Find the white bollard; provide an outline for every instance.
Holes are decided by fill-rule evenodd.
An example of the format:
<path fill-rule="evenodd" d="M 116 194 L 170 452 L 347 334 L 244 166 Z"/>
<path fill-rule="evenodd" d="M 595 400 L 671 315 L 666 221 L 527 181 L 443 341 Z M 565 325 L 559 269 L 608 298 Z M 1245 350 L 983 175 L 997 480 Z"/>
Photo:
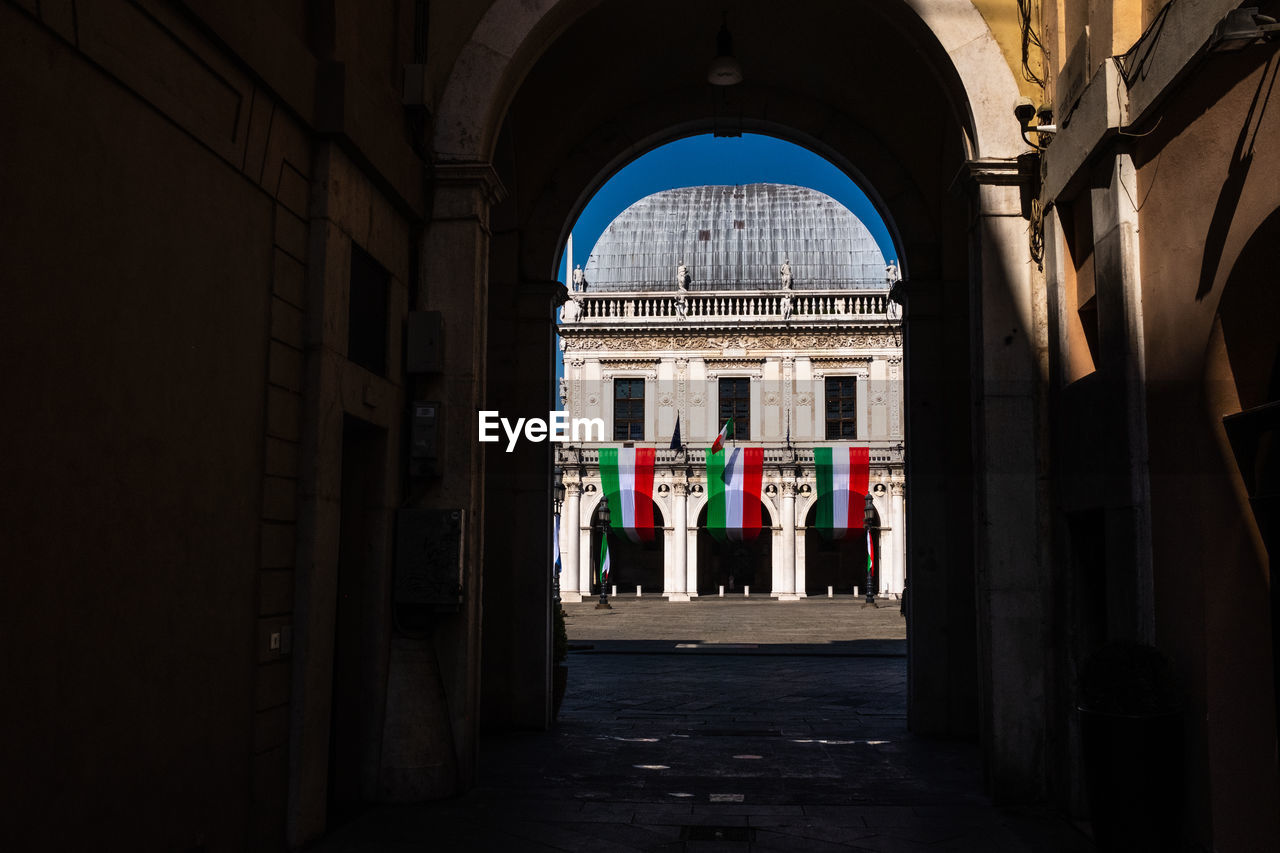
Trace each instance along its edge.
<path fill-rule="evenodd" d="M 612 585 L 612 590 L 611 594 L 615 597 L 617 596 L 617 587 L 616 585 Z"/>
<path fill-rule="evenodd" d="M 828 585 L 828 590 L 827 597 L 829 598 L 833 598 L 833 586 Z"/>
<path fill-rule="evenodd" d="M 853 589 L 853 594 L 855 598 L 859 596 L 859 587 L 855 585 Z"/>
<path fill-rule="evenodd" d="M 642 586 L 637 584 L 636 589 L 636 597 L 641 597 L 642 595 Z"/>
<path fill-rule="evenodd" d="M 744 585 L 744 590 L 743 594 L 745 598 L 749 596 L 749 585 Z"/>
<path fill-rule="evenodd" d="M 719 597 L 724 597 L 725 588 L 724 585 L 720 585 L 719 588 Z"/>

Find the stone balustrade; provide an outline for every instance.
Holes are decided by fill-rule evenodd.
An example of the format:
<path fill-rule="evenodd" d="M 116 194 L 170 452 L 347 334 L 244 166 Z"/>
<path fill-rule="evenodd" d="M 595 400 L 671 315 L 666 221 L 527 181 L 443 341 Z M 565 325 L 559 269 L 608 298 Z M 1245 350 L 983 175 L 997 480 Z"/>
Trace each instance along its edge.
<path fill-rule="evenodd" d="M 681 294 L 674 292 L 659 293 L 629 292 L 584 293 L 574 294 L 579 306 L 576 313 L 568 309 L 562 322 L 566 324 L 602 325 L 635 318 L 663 322 L 717 322 L 749 320 L 753 322 L 783 321 L 785 313 L 784 297 L 790 295 L 791 309 L 790 322 L 835 321 L 853 318 L 886 321 L 889 301 L 886 290 L 839 291 L 770 290 L 766 291 L 704 291 Z M 685 310 L 681 313 L 679 303 L 683 300 Z"/>

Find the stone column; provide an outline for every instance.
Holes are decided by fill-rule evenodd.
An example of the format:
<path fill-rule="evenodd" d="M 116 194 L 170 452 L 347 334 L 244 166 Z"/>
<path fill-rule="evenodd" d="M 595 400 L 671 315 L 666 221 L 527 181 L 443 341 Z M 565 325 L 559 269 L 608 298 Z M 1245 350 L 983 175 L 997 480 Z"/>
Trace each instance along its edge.
<path fill-rule="evenodd" d="M 795 534 L 795 590 L 797 598 L 803 598 L 807 596 L 806 589 L 806 550 L 805 539 L 806 533 L 804 528 L 798 528 Z"/>
<path fill-rule="evenodd" d="M 595 555 L 592 554 L 592 532 L 589 524 L 584 526 L 580 523 L 578 528 L 579 546 L 579 591 L 584 596 L 589 596 L 593 594 L 593 574 Z"/>
<path fill-rule="evenodd" d="M 1097 387 L 1108 388 L 1114 397 L 1102 397 L 1094 410 L 1103 435 L 1113 448 L 1108 458 L 1120 460 L 1104 483 L 1101 505 L 1105 506 L 1108 636 L 1151 644 L 1155 638 L 1155 610 L 1152 554 L 1146 368 L 1138 212 L 1133 200 L 1138 197 L 1138 182 L 1131 154 L 1119 152 L 1094 166 L 1090 194 L 1098 331 Z"/>
<path fill-rule="evenodd" d="M 679 481 L 672 484 L 672 552 L 673 570 L 664 574 L 673 579 L 673 587 L 666 592 L 667 600 L 689 602 L 690 598 L 687 591 L 688 565 L 687 483 Z"/>
<path fill-rule="evenodd" d="M 781 485 L 781 517 L 780 521 L 781 533 L 781 588 L 775 591 L 775 597 L 781 601 L 792 601 L 799 600 L 796 590 L 796 573 L 795 482 L 788 478 Z"/>
<path fill-rule="evenodd" d="M 904 484 L 900 482 L 891 483 L 891 514 L 893 528 L 891 549 L 895 556 L 897 569 L 894 592 L 901 593 L 906 586 L 905 566 L 905 521 L 904 498 Z"/>
<path fill-rule="evenodd" d="M 580 584 L 579 559 L 580 535 L 579 527 L 581 484 L 576 482 L 565 482 L 565 497 L 561 517 L 560 541 L 561 545 L 561 577 L 560 592 L 562 602 L 581 603 L 583 593 Z"/>
<path fill-rule="evenodd" d="M 877 494 L 873 484 L 872 491 L 874 504 L 880 519 L 881 530 L 877 532 L 878 552 L 878 584 L 877 595 L 884 596 L 897 591 L 894 587 L 897 570 L 896 556 L 892 551 L 891 544 L 895 523 L 890 511 L 888 491 Z"/>
<path fill-rule="evenodd" d="M 584 521 L 580 516 L 578 529 L 579 535 L 579 591 L 585 598 L 593 595 L 595 562 L 598 556 L 593 553 L 593 545 L 596 544 L 591 525 L 597 502 L 600 498 L 600 493 L 592 483 L 590 492 L 584 486 L 582 502 L 587 504 Z M 580 504 L 580 514 L 582 509 Z"/>
<path fill-rule="evenodd" d="M 441 371 L 415 380 L 412 399 L 443 401 L 438 424 L 439 453 L 460 475 L 436 479 L 411 503 L 414 508 L 456 510 L 462 512 L 462 604 L 458 611 L 438 620 L 433 633 L 397 637 L 391 652 L 387 703 L 382 768 L 382 793 L 385 800 L 434 799 L 458 794 L 472 786 L 478 763 L 481 676 L 480 663 L 484 544 L 484 447 L 476 441 L 476 414 L 485 398 L 490 246 L 489 211 L 505 194 L 497 175 L 487 162 L 438 163 L 431 217 L 421 240 L 418 303 L 413 309 L 437 311 L 449 333 Z M 393 736 L 393 732 L 440 732 L 440 736 L 417 740 Z M 542 518 L 549 518 L 549 492 L 546 496 Z M 327 746 L 320 745 L 317 755 L 327 755 Z M 550 536 L 544 521 L 541 535 Z"/>
<path fill-rule="evenodd" d="M 1047 447 L 1041 418 L 1042 378 L 1047 372 L 1047 313 L 1043 278 L 1027 260 L 1027 223 L 1020 215 L 1019 189 L 1011 179 L 1007 162 L 974 167 L 976 218 L 972 232 L 971 321 L 976 387 L 973 394 L 974 526 L 975 607 L 978 647 L 979 721 L 989 795 L 1000 801 L 1035 799 L 1043 792 L 1048 634 L 1044 533 L 1048 530 L 1042 455 Z"/>
<path fill-rule="evenodd" d="M 685 588 L 691 599 L 698 596 L 698 530 L 696 526 L 698 513 L 694 513 L 694 525 L 688 527 L 687 538 L 687 580 Z M 686 511 L 686 525 L 687 523 L 687 509 Z"/>

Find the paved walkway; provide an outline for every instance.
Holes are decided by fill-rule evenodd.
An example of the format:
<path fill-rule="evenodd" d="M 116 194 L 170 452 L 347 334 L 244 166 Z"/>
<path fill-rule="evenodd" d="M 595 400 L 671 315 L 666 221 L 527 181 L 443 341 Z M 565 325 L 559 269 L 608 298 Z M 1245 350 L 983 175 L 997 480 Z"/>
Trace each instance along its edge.
<path fill-rule="evenodd" d="M 482 784 L 463 799 L 423 806 L 377 809 L 332 835 L 320 848 L 327 853 L 424 850 L 699 851 L 1091 851 L 1077 831 L 1051 816 L 997 810 L 982 797 L 977 749 L 971 744 L 926 741 L 905 730 L 905 669 L 898 609 L 863 610 L 852 599 L 790 603 L 705 601 L 676 606 L 657 600 L 617 602 L 614 611 L 594 611 L 594 604 L 568 605 L 571 643 L 569 687 L 557 726 L 550 732 L 486 737 L 482 744 Z"/>
<path fill-rule="evenodd" d="M 805 647 L 808 653 L 888 652 L 905 655 L 906 625 L 897 601 L 882 600 L 877 607 L 863 606 L 863 600 L 847 596 L 809 598 L 793 602 L 780 602 L 765 596 L 700 597 L 690 602 L 672 603 L 656 596 L 638 598 L 633 595 L 610 596 L 611 610 L 595 610 L 596 600 L 564 605 L 568 635 L 572 643 L 596 643 L 598 647 L 619 650 L 608 643 L 654 642 L 671 651 L 678 643 L 720 648 L 728 644 L 755 644 L 760 653 L 781 651 L 783 647 Z"/>

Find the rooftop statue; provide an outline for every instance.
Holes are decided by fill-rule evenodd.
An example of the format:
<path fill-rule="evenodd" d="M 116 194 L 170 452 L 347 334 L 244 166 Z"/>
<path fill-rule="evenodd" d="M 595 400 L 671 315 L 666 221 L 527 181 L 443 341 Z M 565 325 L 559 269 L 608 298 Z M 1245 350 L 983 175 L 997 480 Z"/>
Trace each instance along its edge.
<path fill-rule="evenodd" d="M 571 291 L 568 298 L 562 307 L 561 323 L 572 323 L 578 321 L 581 315 L 581 304 Z"/>
<path fill-rule="evenodd" d="M 791 290 L 793 285 L 793 279 L 791 266 L 788 259 L 785 259 L 780 268 L 781 285 L 784 290 Z"/>
<path fill-rule="evenodd" d="M 572 291 L 584 291 L 586 283 L 585 274 L 580 264 L 575 267 L 572 276 Z"/>
<path fill-rule="evenodd" d="M 679 263 L 676 274 L 676 281 L 679 292 L 688 292 L 687 285 L 692 281 L 687 267 L 682 259 Z"/>
<path fill-rule="evenodd" d="M 891 286 L 902 278 L 896 260 L 892 260 L 885 266 L 886 278 L 887 283 Z"/>

